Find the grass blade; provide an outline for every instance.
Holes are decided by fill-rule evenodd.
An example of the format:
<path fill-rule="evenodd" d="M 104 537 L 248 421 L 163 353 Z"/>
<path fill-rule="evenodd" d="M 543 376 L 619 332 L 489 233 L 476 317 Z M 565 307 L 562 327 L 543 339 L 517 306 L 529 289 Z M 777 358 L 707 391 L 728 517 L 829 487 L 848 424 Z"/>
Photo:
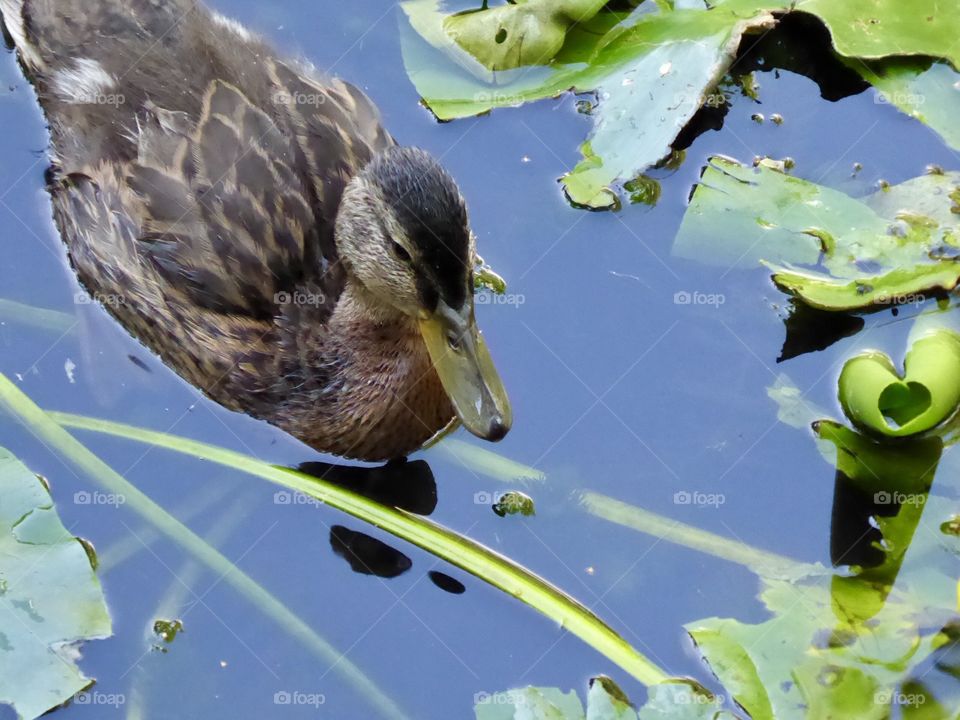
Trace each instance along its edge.
<path fill-rule="evenodd" d="M 330 483 L 290 470 L 274 466 L 243 454 L 197 441 L 114 422 L 59 412 L 49 412 L 50 419 L 68 428 L 92 431 L 129 439 L 189 455 L 239 470 L 313 497 L 366 522 L 370 523 L 443 559 L 522 601 L 558 623 L 643 683 L 649 685 L 668 679 L 667 674 L 635 649 L 587 608 L 558 588 L 506 557 L 444 527 L 420 517 L 382 505 Z"/>
<path fill-rule="evenodd" d="M 597 517 L 678 545 L 744 566 L 760 576 L 780 575 L 785 572 L 808 572 L 812 566 L 774 553 L 752 547 L 744 543 L 665 517 L 644 509 L 598 493 L 588 491 L 583 494 L 582 503 L 588 512 Z"/>
<path fill-rule="evenodd" d="M 242 594 L 265 615 L 275 621 L 294 638 L 306 645 L 317 656 L 328 662 L 384 717 L 393 720 L 409 720 L 393 701 L 388 697 L 354 664 L 270 593 L 226 558 L 115 471 L 59 425 L 5 376 L 0 373 L 0 406 L 5 408 L 50 449 L 55 450 L 107 490 L 125 496 L 127 506 L 150 522 L 166 536 L 181 546 Z"/>

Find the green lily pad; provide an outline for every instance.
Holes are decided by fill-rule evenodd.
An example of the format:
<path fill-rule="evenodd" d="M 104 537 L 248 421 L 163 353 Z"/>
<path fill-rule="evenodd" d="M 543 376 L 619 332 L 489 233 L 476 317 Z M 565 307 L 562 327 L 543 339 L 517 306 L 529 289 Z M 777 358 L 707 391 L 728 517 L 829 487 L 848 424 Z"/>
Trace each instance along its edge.
<path fill-rule="evenodd" d="M 33 473 L 7 451 L 0 448 L 0 704 L 12 705 L 19 718 L 32 719 L 65 702 L 92 683 L 76 666 L 76 645 L 85 640 L 108 637 L 111 633 L 111 622 L 101 589 L 85 546 L 67 532 L 56 513 L 49 491 Z"/>
<path fill-rule="evenodd" d="M 960 125 L 955 121 L 960 113 L 960 74 L 947 63 L 911 58 L 892 58 L 881 62 L 868 65 L 858 61 L 850 61 L 850 66 L 857 71 L 870 83 L 879 90 L 878 101 L 890 104 L 935 130 L 950 147 L 960 151 Z"/>
<path fill-rule="evenodd" d="M 841 56 L 874 59 L 892 56 L 917 56 L 945 58 L 960 69 L 960 46 L 956 43 L 960 33 L 960 16 L 954 4 L 935 0 L 843 0 L 798 0 L 794 9 L 818 16 L 830 30 L 834 46 Z"/>
<path fill-rule="evenodd" d="M 875 351 L 869 351 L 856 356 L 846 362 L 839 378 L 839 399 L 846 415 L 857 426 L 890 437 L 906 437 L 927 431 L 939 425 L 955 413 L 960 403 L 960 335 L 947 330 L 941 330 L 916 340 L 904 359 L 904 375 L 899 375 L 888 355 Z"/>
<path fill-rule="evenodd" d="M 714 696 L 694 681 L 678 678 L 655 684 L 649 687 L 649 701 L 638 711 L 623 692 L 610 677 L 598 676 L 590 680 L 586 712 L 574 691 L 564 693 L 558 689 L 530 687 L 492 694 L 482 693 L 476 697 L 475 713 L 477 720 L 717 720 L 723 699 Z"/>
<path fill-rule="evenodd" d="M 591 19 L 606 4 L 607 0 L 521 0 L 516 3 L 483 10 L 472 10 L 448 16 L 444 21 L 444 28 L 450 38 L 492 72 L 549 62 L 563 46 L 568 31 L 576 24 Z"/>
<path fill-rule="evenodd" d="M 919 301 L 931 292 L 952 290 L 960 280 L 960 264 L 953 259 L 960 251 L 960 216 L 953 212 L 952 194 L 960 184 L 960 174 L 927 175 L 893 187 L 860 201 L 840 192 L 786 174 L 767 161 L 750 168 L 727 158 L 713 157 L 704 170 L 674 243 L 673 254 L 705 263 L 737 267 L 753 267 L 762 262 L 774 270 L 774 283 L 813 307 L 828 310 L 854 310 Z"/>
<path fill-rule="evenodd" d="M 556 96 L 568 91 L 595 92 L 600 100 L 593 112 L 595 128 L 581 149 L 584 159 L 563 180 L 565 191 L 573 204 L 592 209 L 615 207 L 620 200 L 611 185 L 635 177 L 670 153 L 672 141 L 702 105 L 706 91 L 722 78 L 732 62 L 744 33 L 771 28 L 774 20 L 764 8 L 779 3 L 735 1 L 707 13 L 705 5 L 695 8 L 682 7 L 656 14 L 638 12 L 631 16 L 608 11 L 598 13 L 590 20 L 569 25 L 570 9 L 548 22 L 534 23 L 541 33 L 547 25 L 556 30 L 568 26 L 562 45 L 548 65 L 518 68 L 491 73 L 491 68 L 511 65 L 519 59 L 514 49 L 500 57 L 498 49 L 477 49 L 461 35 L 450 36 L 451 24 L 484 27 L 485 37 L 496 37 L 506 16 L 515 23 L 540 13 L 538 1 L 445 17 L 440 0 L 406 0 L 402 5 L 414 31 L 403 35 L 403 55 L 407 71 L 429 108 L 443 121 Z M 592 10 L 596 3 L 573 2 L 558 5 Z M 539 49 L 527 56 L 541 58 L 546 51 Z"/>
<path fill-rule="evenodd" d="M 442 121 L 557 96 L 567 91 L 596 93 L 597 102 L 590 113 L 596 120 L 590 138 L 580 147 L 584 159 L 561 180 L 572 204 L 591 209 L 615 207 L 620 203 L 615 185 L 635 177 L 667 156 L 672 142 L 730 68 L 744 34 L 769 29 L 775 24 L 774 14 L 796 10 L 814 14 L 828 26 L 836 50 L 846 57 L 874 59 L 918 55 L 944 58 L 960 68 L 960 53 L 954 40 L 960 33 L 960 15 L 934 0 L 905 3 L 901 0 L 717 0 L 713 3 L 657 1 L 657 13 L 645 2 L 629 14 L 603 8 L 601 0 L 532 0 L 450 15 L 445 14 L 440 0 L 408 0 L 402 4 L 414 31 L 403 35 L 403 55 L 407 71 L 425 102 Z M 932 102 L 924 120 L 950 134 L 951 106 Z M 940 75 L 918 79 L 932 95 Z"/>

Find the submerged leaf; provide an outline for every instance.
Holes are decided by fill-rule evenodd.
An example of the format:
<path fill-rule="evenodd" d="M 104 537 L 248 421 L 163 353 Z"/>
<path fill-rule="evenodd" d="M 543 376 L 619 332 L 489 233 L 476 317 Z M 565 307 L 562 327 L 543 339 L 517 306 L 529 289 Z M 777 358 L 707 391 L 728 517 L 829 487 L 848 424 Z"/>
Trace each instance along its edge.
<path fill-rule="evenodd" d="M 890 104 L 935 130 L 953 149 L 960 150 L 960 125 L 956 121 L 960 111 L 960 74 L 947 63 L 907 58 L 892 58 L 870 66 L 854 61 L 849 64 L 879 91 L 878 100 Z"/>
<path fill-rule="evenodd" d="M 923 300 L 926 293 L 952 290 L 960 280 L 960 265 L 954 258 L 960 251 L 960 217 L 951 212 L 950 188 L 960 185 L 959 174 L 930 175 L 915 179 L 860 202 L 840 192 L 780 172 L 764 162 L 751 169 L 727 158 L 713 157 L 705 169 L 679 231 L 673 250 L 678 256 L 716 264 L 749 267 L 761 262 L 776 270 L 773 279 L 779 287 L 813 307 L 828 310 L 851 310 Z M 810 266 L 806 272 L 797 265 Z"/>
<path fill-rule="evenodd" d="M 477 720 L 715 720 L 723 701 L 714 696 L 696 682 L 680 678 L 673 678 L 650 686 L 648 702 L 638 712 L 625 694 L 610 677 L 599 676 L 591 679 L 588 693 L 586 715 L 575 692 L 562 693 L 559 689 L 531 687 L 517 689 L 491 695 L 484 693 L 475 698 L 475 711 Z"/>
<path fill-rule="evenodd" d="M 65 702 L 92 683 L 75 665 L 77 654 L 75 645 L 86 640 L 108 637 L 111 633 L 111 622 L 101 588 L 84 545 L 68 533 L 58 517 L 48 490 L 42 482 L 11 454 L 0 448 L 0 705 L 11 704 L 20 718 L 35 718 Z"/>
<path fill-rule="evenodd" d="M 475 696 L 475 710 L 476 720 L 584 720 L 584 711 L 581 702 L 573 690 L 566 693 L 554 688 L 525 687 L 491 694 L 481 693 Z"/>

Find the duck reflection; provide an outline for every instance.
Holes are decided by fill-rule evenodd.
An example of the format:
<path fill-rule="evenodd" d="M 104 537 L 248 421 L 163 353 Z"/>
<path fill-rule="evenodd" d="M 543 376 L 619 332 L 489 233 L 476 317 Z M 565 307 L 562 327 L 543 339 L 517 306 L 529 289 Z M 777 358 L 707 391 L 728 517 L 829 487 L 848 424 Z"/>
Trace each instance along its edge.
<path fill-rule="evenodd" d="M 381 541 L 364 533 L 350 530 L 342 526 L 333 526 L 330 532 L 330 543 L 334 553 L 347 561 L 354 572 L 389 579 L 397 577 L 406 572 L 412 567 L 412 560 L 400 551 Z"/>
<path fill-rule="evenodd" d="M 430 515 L 437 506 L 437 488 L 434 475 L 428 463 L 422 460 L 410 461 L 403 459 L 375 467 L 362 467 L 315 462 L 302 463 L 297 470 L 361 495 L 378 503 L 421 515 Z M 333 552 L 347 561 L 354 572 L 388 579 L 400 576 L 412 567 L 412 560 L 402 552 L 382 541 L 367 534 L 338 525 L 331 528 L 329 539 Z"/>
<path fill-rule="evenodd" d="M 301 463 L 297 469 L 301 472 L 322 479 L 382 504 L 425 516 L 432 514 L 437 504 L 437 487 L 433 471 L 425 460 L 409 461 L 401 458 L 376 467 L 363 467 L 316 462 Z"/>

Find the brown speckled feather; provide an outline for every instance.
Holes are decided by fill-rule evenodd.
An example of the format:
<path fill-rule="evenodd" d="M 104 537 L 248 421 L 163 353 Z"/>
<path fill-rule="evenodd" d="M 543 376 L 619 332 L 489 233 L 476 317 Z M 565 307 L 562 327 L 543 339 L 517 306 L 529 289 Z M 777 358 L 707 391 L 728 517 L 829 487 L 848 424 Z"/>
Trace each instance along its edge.
<path fill-rule="evenodd" d="M 271 421 L 321 450 L 368 459 L 392 458 L 414 449 L 451 419 L 452 411 L 419 338 L 405 327 L 377 329 L 345 322 L 333 329 L 330 320 L 344 293 L 345 277 L 334 243 L 334 222 L 346 184 L 379 151 L 395 143 L 380 124 L 377 110 L 359 89 L 278 58 L 266 43 L 188 0 L 0 0 L 0 10 L 29 72 L 50 125 L 53 162 L 51 188 L 55 217 L 79 276 L 91 292 L 122 298 L 108 308 L 125 326 L 181 374 L 222 404 Z M 309 303 L 283 304 L 291 293 L 309 294 Z"/>

